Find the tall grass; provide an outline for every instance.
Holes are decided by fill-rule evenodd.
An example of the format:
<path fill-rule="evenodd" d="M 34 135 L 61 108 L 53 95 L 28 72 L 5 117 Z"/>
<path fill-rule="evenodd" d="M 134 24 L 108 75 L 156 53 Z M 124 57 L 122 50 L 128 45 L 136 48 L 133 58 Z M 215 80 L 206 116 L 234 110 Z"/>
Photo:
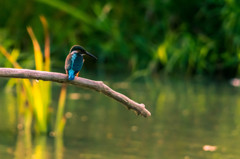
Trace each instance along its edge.
<path fill-rule="evenodd" d="M 25 79 L 22 80 L 18 79 L 12 79 L 8 82 L 16 85 L 17 98 L 17 102 L 19 107 L 19 115 L 23 116 L 24 120 L 22 124 L 24 128 L 27 132 L 34 130 L 38 134 L 45 134 L 50 131 L 50 115 L 49 111 L 51 103 L 51 82 Z M 29 34 L 33 44 L 35 61 L 35 66 L 36 70 L 45 71 L 50 71 L 51 60 L 50 57 L 50 40 L 48 30 L 48 25 L 46 19 L 41 15 L 40 19 L 43 25 L 45 37 L 45 46 L 44 53 L 42 53 L 39 43 L 31 27 L 26 27 Z M 58 132 L 58 134 L 62 134 L 62 132 L 65 124 L 61 121 L 61 117 L 65 119 L 63 116 L 64 105 L 66 96 L 66 85 L 62 89 L 59 101 L 59 110 L 57 114 L 57 119 L 55 125 L 55 127 Z M 22 68 L 18 62 L 16 61 L 19 54 L 18 55 L 14 49 L 11 54 L 2 46 L 0 46 L 0 51 L 15 68 Z M 61 130 L 59 128 L 61 124 Z"/>

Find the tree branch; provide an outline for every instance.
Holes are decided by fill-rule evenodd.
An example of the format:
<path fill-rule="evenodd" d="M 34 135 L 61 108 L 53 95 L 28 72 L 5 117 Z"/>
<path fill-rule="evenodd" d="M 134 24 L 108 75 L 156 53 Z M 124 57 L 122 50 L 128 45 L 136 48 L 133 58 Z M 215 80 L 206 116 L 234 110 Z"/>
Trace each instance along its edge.
<path fill-rule="evenodd" d="M 130 99 L 126 96 L 120 93 L 113 90 L 102 82 L 103 81 L 95 81 L 87 79 L 80 77 L 76 77 L 73 81 L 69 81 L 67 78 L 66 74 L 52 72 L 40 71 L 25 69 L 2 68 L 1 68 L 0 69 L 0 77 L 17 78 L 34 79 L 47 81 L 51 81 L 61 83 L 66 83 L 74 85 L 81 87 L 92 89 L 96 91 L 104 94 L 116 100 L 124 105 L 129 109 L 133 109 L 136 113 L 141 115 L 145 117 L 151 116 L 151 113 L 146 109 L 144 104 L 140 104 Z"/>

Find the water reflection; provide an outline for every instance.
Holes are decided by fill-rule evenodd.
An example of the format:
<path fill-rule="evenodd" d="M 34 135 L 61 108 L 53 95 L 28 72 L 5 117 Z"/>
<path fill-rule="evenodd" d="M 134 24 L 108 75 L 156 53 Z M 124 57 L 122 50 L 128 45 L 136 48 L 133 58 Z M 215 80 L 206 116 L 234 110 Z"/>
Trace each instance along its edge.
<path fill-rule="evenodd" d="M 17 137 L 16 146 L 14 154 L 14 158 L 17 159 L 48 159 L 53 158 L 58 159 L 62 159 L 63 157 L 64 150 L 63 145 L 63 139 L 62 137 L 50 138 L 46 136 L 39 136 L 32 138 L 32 135 L 28 133 L 24 132 L 20 132 Z"/>
<path fill-rule="evenodd" d="M 111 158 L 121 159 L 170 158 L 183 158 L 187 159 L 209 158 L 213 159 L 224 158 L 236 158 L 240 155 L 238 141 L 240 137 L 240 105 L 239 90 L 226 83 L 202 83 L 189 81 L 168 80 L 154 81 L 148 84 L 140 83 L 135 83 L 128 85 L 121 83 L 112 84 L 113 88 L 140 102 L 145 103 L 152 113 L 152 117 L 147 119 L 135 115 L 114 101 L 100 94 L 87 90 L 76 88 L 70 88 L 67 102 L 67 106 L 65 111 L 70 113 L 71 117 L 67 122 L 63 138 L 38 136 L 34 136 L 25 132 L 19 133 L 15 139 L 16 130 L 13 130 L 13 124 L 3 124 L 8 122 L 13 123 L 8 117 L 10 115 L 7 107 L 9 103 L 5 103 L 0 114 L 0 120 L 4 121 L 0 128 L 0 158 L 8 159 L 13 156 L 17 159 L 33 158 L 38 159 L 43 158 L 48 159 L 52 158 L 61 159 L 75 158 L 86 159 Z M 6 134 L 6 130 L 13 133 Z"/>

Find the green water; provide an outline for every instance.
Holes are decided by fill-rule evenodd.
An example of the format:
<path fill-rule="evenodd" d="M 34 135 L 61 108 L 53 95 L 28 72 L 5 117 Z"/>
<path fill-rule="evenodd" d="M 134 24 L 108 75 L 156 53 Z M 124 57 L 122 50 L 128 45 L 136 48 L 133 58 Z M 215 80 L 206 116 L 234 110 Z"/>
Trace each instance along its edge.
<path fill-rule="evenodd" d="M 101 94 L 92 91 L 79 88 L 70 87 L 68 91 L 67 106 L 65 111 L 72 117 L 67 120 L 67 122 L 63 138 L 45 137 L 44 136 L 38 137 L 30 134 L 18 133 L 16 129 L 17 113 L 17 106 L 8 102 L 12 100 L 4 90 L 1 91 L 0 132 L 0 159 L 24 159 L 28 158 L 39 159 L 133 159 L 226 159 L 240 158 L 240 147 L 239 143 L 240 137 L 240 93 L 239 88 L 235 88 L 226 82 L 219 83 L 209 82 L 197 82 L 185 80 L 155 80 L 150 82 L 136 82 L 131 84 L 115 82 L 106 82 L 113 88 L 139 102 L 145 104 L 152 114 L 151 118 L 143 118 L 126 109 L 120 104 L 113 100 Z M 209 151 L 203 150 L 204 145 L 212 145 L 217 150 Z M 57 103 L 57 97 L 59 85 L 55 85 L 56 94 L 53 103 Z"/>

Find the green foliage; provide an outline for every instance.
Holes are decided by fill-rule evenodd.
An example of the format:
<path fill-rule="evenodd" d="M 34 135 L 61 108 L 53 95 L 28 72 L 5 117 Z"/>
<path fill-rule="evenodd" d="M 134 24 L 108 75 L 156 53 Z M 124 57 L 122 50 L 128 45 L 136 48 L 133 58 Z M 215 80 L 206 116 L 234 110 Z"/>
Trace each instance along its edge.
<path fill-rule="evenodd" d="M 17 102 L 19 109 L 19 117 L 23 118 L 23 122 L 19 121 L 19 125 L 23 125 L 25 132 L 30 133 L 33 126 L 36 134 L 45 134 L 51 130 L 48 129 L 50 126 L 49 120 L 50 116 L 51 93 L 51 82 L 47 81 L 42 81 L 26 79 L 21 80 L 17 79 L 10 79 L 7 85 L 8 90 L 16 85 Z M 50 65 L 51 61 L 50 56 L 50 43 L 49 38 L 48 27 L 46 19 L 42 15 L 40 18 L 44 28 L 45 38 L 45 45 L 44 54 L 41 50 L 38 40 L 37 40 L 33 31 L 31 27 L 27 27 L 27 30 L 31 38 L 33 45 L 34 49 L 35 65 L 36 70 L 45 71 L 50 71 Z M 55 129 L 56 135 L 62 135 L 65 124 L 65 117 L 63 113 L 64 108 L 65 104 L 66 94 L 66 85 L 62 89 L 61 94 L 59 100 L 59 104 L 56 122 L 55 125 Z M 0 51 L 6 58 L 11 65 L 16 68 L 22 68 L 16 60 L 19 56 L 19 50 L 13 50 L 11 54 L 2 46 L 0 44 Z M 34 123 L 33 121 L 37 121 Z"/>
<path fill-rule="evenodd" d="M 179 73 L 189 75 L 204 75 L 230 77 L 239 75 L 240 71 L 239 59 L 240 57 L 240 23 L 238 19 L 240 16 L 240 5 L 238 0 L 196 0 L 192 1 L 182 0 L 165 0 L 115 1 L 111 0 L 97 1 L 70 1 L 56 0 L 51 1 L 43 0 L 38 0 L 34 1 L 26 0 L 23 1 L 15 0 L 13 1 L 0 2 L 0 6 L 5 6 L 0 9 L 0 34 L 3 34 L 4 39 L 0 38 L 0 42 L 4 42 L 4 46 L 14 46 L 18 48 L 23 48 L 24 53 L 20 57 L 20 61 L 26 64 L 25 67 L 33 67 L 28 57 L 31 50 L 30 45 L 26 37 L 25 26 L 30 25 L 37 29 L 36 34 L 41 44 L 43 37 L 39 23 L 37 19 L 39 15 L 44 15 L 49 21 L 52 45 L 51 56 L 53 57 L 54 69 L 58 69 L 62 70 L 65 57 L 70 47 L 75 44 L 79 44 L 98 56 L 98 69 L 101 73 L 104 70 L 110 71 L 131 73 L 146 70 L 150 73 L 156 70 L 161 70 L 166 73 Z M 90 68 L 91 61 L 86 63 Z M 149 65 L 155 63 L 154 68 Z"/>

